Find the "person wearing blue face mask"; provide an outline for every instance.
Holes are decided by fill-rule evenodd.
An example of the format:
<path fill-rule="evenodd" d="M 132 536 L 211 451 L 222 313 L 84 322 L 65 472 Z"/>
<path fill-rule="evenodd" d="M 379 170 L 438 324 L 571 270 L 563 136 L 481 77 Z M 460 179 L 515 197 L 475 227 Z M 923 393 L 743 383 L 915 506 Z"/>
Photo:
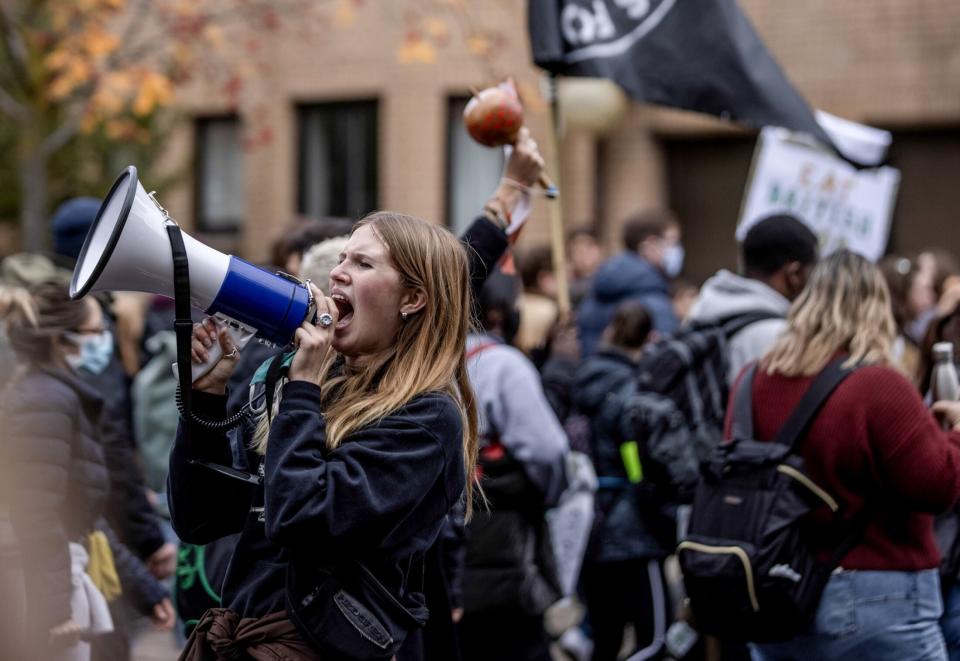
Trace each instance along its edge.
<path fill-rule="evenodd" d="M 28 293 L 6 291 L 2 298 L 6 336 L 20 364 L 0 399 L 4 428 L 2 500 L 9 506 L 10 518 L 23 565 L 25 626 L 23 638 L 30 658 L 88 660 L 91 654 L 91 641 L 114 629 L 108 604 L 124 594 L 137 609 L 167 629 L 174 624 L 173 610 L 165 589 L 118 539 L 104 517 L 110 482 L 100 437 L 103 397 L 80 378 L 81 372 L 101 373 L 110 361 L 113 344 L 100 305 L 91 299 L 71 301 L 66 281 L 54 280 L 36 284 Z"/>
<path fill-rule="evenodd" d="M 148 492 L 137 454 L 137 442 L 132 425 L 132 403 L 129 379 L 139 366 L 138 347 L 131 337 L 125 342 L 113 341 L 111 354 L 103 366 L 107 342 L 101 338 L 99 345 L 93 338 L 84 338 L 83 342 L 92 346 L 82 350 L 75 360 L 87 363 L 76 372 L 82 381 L 104 397 L 101 436 L 111 487 L 106 506 L 106 519 L 122 540 L 146 565 L 155 577 L 162 580 L 170 576 L 175 568 L 177 551 L 172 532 L 165 533 L 161 520 L 148 498 Z M 71 272 L 101 203 L 99 199 L 82 197 L 67 200 L 55 210 L 50 219 L 52 253 L 48 256 L 61 268 Z M 116 625 L 114 634 L 97 638 L 93 656 L 96 661 L 112 661 L 129 657 L 134 633 L 131 626 L 130 608 L 122 599 L 110 604 Z M 100 298 L 104 330 L 116 330 L 113 340 L 123 337 L 119 299 L 112 295 Z M 126 305 L 127 327 L 137 327 L 136 319 L 129 316 L 136 306 Z M 92 349 L 99 358 L 87 353 Z"/>
<path fill-rule="evenodd" d="M 113 334 L 107 329 L 97 330 L 87 329 L 76 332 L 65 332 L 63 337 L 77 346 L 80 352 L 66 354 L 65 359 L 68 365 L 75 371 L 85 370 L 93 374 L 100 374 L 108 366 L 113 355 Z"/>
<path fill-rule="evenodd" d="M 637 214 L 624 224 L 622 237 L 625 250 L 603 263 L 597 271 L 590 291 L 577 310 L 577 323 L 583 356 L 588 356 L 594 351 L 617 306 L 625 300 L 637 300 L 649 311 L 655 332 L 662 336 L 678 329 L 679 321 L 674 311 L 669 288 L 670 281 L 680 275 L 683 269 L 684 255 L 679 224 L 670 212 L 662 209 L 654 209 Z"/>

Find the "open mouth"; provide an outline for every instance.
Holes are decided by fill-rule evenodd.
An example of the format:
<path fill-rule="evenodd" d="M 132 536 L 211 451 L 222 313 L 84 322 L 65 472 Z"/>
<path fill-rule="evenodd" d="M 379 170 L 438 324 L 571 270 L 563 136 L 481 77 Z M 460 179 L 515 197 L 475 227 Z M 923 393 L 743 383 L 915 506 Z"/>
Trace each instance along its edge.
<path fill-rule="evenodd" d="M 338 309 L 338 321 L 335 327 L 337 329 L 346 328 L 352 319 L 354 310 L 352 304 L 344 295 L 336 293 L 331 296 Z"/>

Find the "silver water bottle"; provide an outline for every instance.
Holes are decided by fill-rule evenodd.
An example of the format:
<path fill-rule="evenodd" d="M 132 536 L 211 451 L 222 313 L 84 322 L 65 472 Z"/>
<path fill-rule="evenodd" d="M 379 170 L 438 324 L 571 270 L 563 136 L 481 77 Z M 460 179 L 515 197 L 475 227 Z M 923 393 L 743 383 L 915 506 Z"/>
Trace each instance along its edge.
<path fill-rule="evenodd" d="M 945 400 L 954 401 L 960 399 L 960 384 L 953 358 L 953 344 L 949 342 L 938 342 L 933 345 L 932 352 L 934 363 L 931 376 L 931 394 L 933 402 Z M 949 429 L 950 425 L 948 421 L 943 421 L 944 428 Z"/>

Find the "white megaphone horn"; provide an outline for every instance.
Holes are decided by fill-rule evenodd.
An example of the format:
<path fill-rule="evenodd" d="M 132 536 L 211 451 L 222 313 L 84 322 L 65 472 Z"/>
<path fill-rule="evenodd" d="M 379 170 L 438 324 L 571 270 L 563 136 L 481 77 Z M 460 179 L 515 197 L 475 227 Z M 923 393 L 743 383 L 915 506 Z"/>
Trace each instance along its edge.
<path fill-rule="evenodd" d="M 115 182 L 100 207 L 83 245 L 71 280 L 70 295 L 74 300 L 97 291 L 136 291 L 162 295 L 170 298 L 174 296 L 172 250 L 166 227 L 172 220 L 151 194 L 147 194 L 138 180 L 136 167 L 128 166 Z M 263 342 L 283 346 L 290 342 L 301 323 L 315 314 L 315 305 L 308 286 L 292 277 L 269 272 L 234 256 L 224 254 L 182 233 L 188 258 L 191 304 L 225 324 L 237 347 L 241 349 L 255 336 Z M 220 358 L 220 344 L 214 343 L 206 363 L 193 365 L 192 377 L 195 381 L 210 370 Z"/>

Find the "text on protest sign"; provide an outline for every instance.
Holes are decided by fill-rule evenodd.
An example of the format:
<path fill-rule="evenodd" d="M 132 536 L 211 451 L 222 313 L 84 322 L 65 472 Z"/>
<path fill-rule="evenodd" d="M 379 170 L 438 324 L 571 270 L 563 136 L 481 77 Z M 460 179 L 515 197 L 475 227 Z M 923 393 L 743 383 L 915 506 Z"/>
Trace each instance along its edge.
<path fill-rule="evenodd" d="M 899 171 L 890 167 L 860 170 L 825 151 L 814 147 L 785 129 L 767 127 L 762 130 L 758 142 L 737 229 L 737 239 L 742 241 L 747 232 L 756 221 L 775 213 L 790 213 L 806 223 L 818 236 L 823 255 L 841 248 L 847 248 L 875 261 L 885 253 L 890 230 L 890 223 L 900 179 Z"/>

